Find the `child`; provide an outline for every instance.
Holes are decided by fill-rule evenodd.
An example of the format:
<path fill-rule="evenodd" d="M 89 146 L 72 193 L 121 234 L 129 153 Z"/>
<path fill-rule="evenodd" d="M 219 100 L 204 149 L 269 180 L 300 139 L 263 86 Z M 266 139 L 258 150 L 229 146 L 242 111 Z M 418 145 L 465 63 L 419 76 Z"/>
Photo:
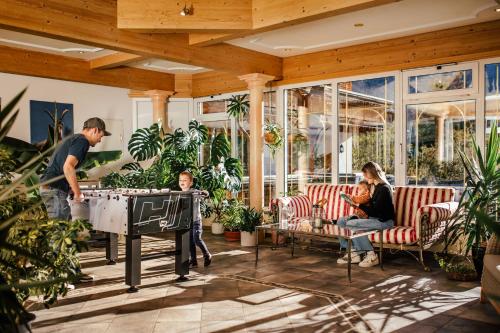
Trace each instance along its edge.
<path fill-rule="evenodd" d="M 205 243 L 201 238 L 202 232 L 202 225 L 200 207 L 200 202 L 201 198 L 199 196 L 195 196 L 193 200 L 193 224 L 192 229 L 190 235 L 190 255 L 191 253 L 190 267 L 197 267 L 196 246 L 198 246 L 202 252 L 204 257 L 204 266 L 206 267 L 210 265 L 212 257 Z M 197 191 L 190 188 L 193 184 L 193 177 L 191 173 L 187 171 L 179 173 L 179 185 L 182 191 Z"/>
<path fill-rule="evenodd" d="M 350 196 L 353 202 L 359 205 L 362 204 L 368 204 L 370 201 L 370 190 L 368 182 L 366 180 L 362 180 L 357 184 L 359 194 L 356 196 Z M 369 218 L 368 217 L 368 216 L 364 211 L 357 207 L 355 207 L 354 215 L 358 218 L 363 219 Z"/>

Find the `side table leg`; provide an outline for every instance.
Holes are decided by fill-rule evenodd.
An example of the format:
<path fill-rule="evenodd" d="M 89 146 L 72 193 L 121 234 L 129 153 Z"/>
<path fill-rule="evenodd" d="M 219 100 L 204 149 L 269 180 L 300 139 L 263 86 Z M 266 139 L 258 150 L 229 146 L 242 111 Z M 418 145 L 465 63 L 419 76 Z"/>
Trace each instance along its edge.
<path fill-rule="evenodd" d="M 381 270 L 383 270 L 383 230 L 380 231 L 379 250 L 379 258 Z"/>
<path fill-rule="evenodd" d="M 352 241 L 349 237 L 348 242 L 348 250 L 347 248 L 348 254 L 348 262 L 347 266 L 348 270 L 348 278 L 350 283 L 351 281 L 351 253 Z"/>
<path fill-rule="evenodd" d="M 255 256 L 255 264 L 256 266 L 258 261 L 259 243 L 258 231 L 256 228 L 256 234 L 257 238 L 256 239 Z"/>

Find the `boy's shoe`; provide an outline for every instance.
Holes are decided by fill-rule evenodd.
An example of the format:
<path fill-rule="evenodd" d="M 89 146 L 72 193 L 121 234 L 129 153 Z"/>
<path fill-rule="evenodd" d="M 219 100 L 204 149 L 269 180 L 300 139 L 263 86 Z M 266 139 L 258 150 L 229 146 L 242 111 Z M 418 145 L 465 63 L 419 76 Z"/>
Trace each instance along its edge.
<path fill-rule="evenodd" d="M 378 255 L 372 252 L 370 252 L 365 256 L 364 260 L 359 263 L 359 266 L 365 268 L 375 266 L 379 264 L 379 260 Z"/>
<path fill-rule="evenodd" d="M 351 264 L 361 263 L 361 258 L 359 254 L 355 252 L 354 252 L 352 253 L 351 254 Z M 348 254 L 345 254 L 342 258 L 338 258 L 337 261 L 338 264 L 348 264 Z"/>
<path fill-rule="evenodd" d="M 94 276 L 88 274 L 82 273 L 78 275 L 76 280 L 75 283 L 76 284 L 81 283 L 92 282 L 94 280 Z"/>
<path fill-rule="evenodd" d="M 197 261 L 191 261 L 190 259 L 189 266 L 190 268 L 194 268 L 198 267 L 198 265 Z"/>
<path fill-rule="evenodd" d="M 212 255 L 209 254 L 209 255 L 204 258 L 204 267 L 206 267 L 210 265 L 212 260 Z"/>

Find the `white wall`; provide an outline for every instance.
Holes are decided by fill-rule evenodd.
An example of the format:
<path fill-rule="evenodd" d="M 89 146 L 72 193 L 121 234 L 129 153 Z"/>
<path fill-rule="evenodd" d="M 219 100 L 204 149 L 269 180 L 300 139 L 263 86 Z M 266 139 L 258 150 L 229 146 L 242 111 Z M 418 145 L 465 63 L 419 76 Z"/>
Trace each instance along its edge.
<path fill-rule="evenodd" d="M 0 73 L 0 96 L 3 107 L 19 92 L 26 87 L 29 88 L 18 105 L 20 112 L 14 126 L 8 135 L 29 142 L 30 138 L 30 116 L 29 101 L 34 100 L 67 103 L 73 104 L 74 124 L 75 133 L 80 131 L 86 119 L 96 116 L 109 121 L 110 131 L 120 132 L 119 127 L 123 126 L 122 133 L 113 133 L 114 138 L 106 143 L 106 138 L 92 150 L 102 150 L 121 149 L 126 159 L 95 171 L 91 174 L 92 178 L 107 174 L 111 170 L 117 170 L 128 158 L 127 143 L 132 133 L 132 102 L 128 95 L 127 89 L 41 78 Z"/>

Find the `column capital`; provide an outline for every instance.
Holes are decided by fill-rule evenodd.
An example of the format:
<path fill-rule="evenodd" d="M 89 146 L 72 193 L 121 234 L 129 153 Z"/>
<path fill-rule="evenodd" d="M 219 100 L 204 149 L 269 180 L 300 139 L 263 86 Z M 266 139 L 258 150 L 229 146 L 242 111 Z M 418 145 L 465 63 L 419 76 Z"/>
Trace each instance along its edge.
<path fill-rule="evenodd" d="M 263 87 L 270 81 L 274 80 L 275 76 L 259 73 L 250 73 L 252 74 L 247 74 L 239 76 L 238 75 L 238 79 L 239 79 L 246 82 L 249 88 L 256 87 Z"/>
<path fill-rule="evenodd" d="M 156 90 L 149 90 L 145 91 L 137 90 L 130 90 L 128 95 L 130 98 L 143 97 L 151 97 L 149 98 L 158 97 L 162 97 L 166 99 L 175 94 L 175 92 L 173 91 L 158 90 L 154 89 Z"/>

